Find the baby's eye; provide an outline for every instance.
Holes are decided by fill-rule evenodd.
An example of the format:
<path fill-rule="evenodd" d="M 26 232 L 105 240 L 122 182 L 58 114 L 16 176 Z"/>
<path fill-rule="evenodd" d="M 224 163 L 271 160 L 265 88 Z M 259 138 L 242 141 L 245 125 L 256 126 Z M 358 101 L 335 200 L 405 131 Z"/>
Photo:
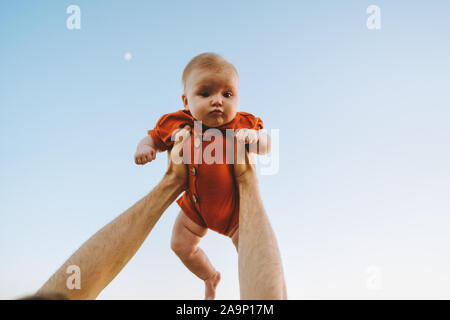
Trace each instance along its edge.
<path fill-rule="evenodd" d="M 204 97 L 208 97 L 209 95 L 209 93 L 207 92 L 202 92 L 200 95 Z"/>
<path fill-rule="evenodd" d="M 224 97 L 228 98 L 232 96 L 232 93 L 230 92 L 226 92 L 225 94 L 224 92 Z"/>

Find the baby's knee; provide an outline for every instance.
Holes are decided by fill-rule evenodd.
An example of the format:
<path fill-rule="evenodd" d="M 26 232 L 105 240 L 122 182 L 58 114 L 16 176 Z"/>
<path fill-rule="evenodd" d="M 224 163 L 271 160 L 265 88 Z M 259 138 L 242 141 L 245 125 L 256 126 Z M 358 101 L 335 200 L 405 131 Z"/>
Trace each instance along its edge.
<path fill-rule="evenodd" d="M 171 248 L 174 253 L 178 256 L 181 257 L 185 257 L 190 255 L 194 253 L 197 246 L 193 246 L 188 244 L 182 239 L 176 237 L 172 237 L 171 244 Z"/>

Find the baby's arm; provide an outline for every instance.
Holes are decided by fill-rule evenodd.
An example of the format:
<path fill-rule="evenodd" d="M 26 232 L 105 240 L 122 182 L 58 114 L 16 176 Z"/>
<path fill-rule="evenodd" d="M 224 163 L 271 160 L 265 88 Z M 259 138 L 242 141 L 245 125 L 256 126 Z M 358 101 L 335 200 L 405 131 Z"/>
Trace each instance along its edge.
<path fill-rule="evenodd" d="M 242 143 L 249 144 L 249 151 L 256 150 L 257 154 L 263 155 L 269 153 L 271 149 L 271 140 L 269 135 L 265 131 L 261 130 L 243 128 L 238 130 L 236 134 L 237 141 Z"/>
<path fill-rule="evenodd" d="M 134 156 L 135 163 L 139 165 L 143 165 L 154 160 L 156 157 L 156 153 L 159 151 L 150 135 L 146 135 L 138 144 L 136 152 Z"/>
<path fill-rule="evenodd" d="M 258 133 L 259 137 L 257 143 L 257 154 L 263 155 L 269 153 L 271 150 L 271 138 L 266 132 L 262 130 L 258 130 Z"/>

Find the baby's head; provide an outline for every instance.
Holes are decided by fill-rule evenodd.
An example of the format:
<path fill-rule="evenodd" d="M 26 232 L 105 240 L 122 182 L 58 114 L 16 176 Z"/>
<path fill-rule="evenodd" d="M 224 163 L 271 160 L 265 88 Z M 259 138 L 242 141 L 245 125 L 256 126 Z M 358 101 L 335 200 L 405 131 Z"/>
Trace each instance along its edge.
<path fill-rule="evenodd" d="M 217 127 L 233 120 L 237 111 L 239 96 L 239 83 L 238 74 L 234 66 L 219 55 L 214 53 L 202 53 L 191 60 L 185 68 L 183 73 L 182 80 L 184 87 L 184 91 L 182 98 L 185 109 L 189 109 L 195 119 L 210 127 Z"/>

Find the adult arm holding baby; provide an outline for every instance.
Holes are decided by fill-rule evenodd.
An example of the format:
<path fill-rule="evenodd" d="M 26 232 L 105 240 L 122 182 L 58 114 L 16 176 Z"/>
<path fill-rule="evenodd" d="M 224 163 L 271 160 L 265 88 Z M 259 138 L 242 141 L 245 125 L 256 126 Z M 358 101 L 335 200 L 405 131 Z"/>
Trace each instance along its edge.
<path fill-rule="evenodd" d="M 240 201 L 239 226 L 239 255 L 238 262 L 240 289 L 240 298 L 244 300 L 254 300 L 258 299 L 269 300 L 282 300 L 287 299 L 287 294 L 281 257 L 278 247 L 276 238 L 266 213 L 259 193 L 258 184 L 255 168 L 250 159 L 252 155 L 247 152 L 241 153 L 237 151 L 238 146 L 235 146 L 235 153 L 234 170 L 239 192 Z"/>
<path fill-rule="evenodd" d="M 96 233 L 81 246 L 54 274 L 38 291 L 35 296 L 44 298 L 61 295 L 69 299 L 95 299 L 100 293 L 117 275 L 135 254 L 163 213 L 187 186 L 187 170 L 185 165 L 179 162 L 171 161 L 171 157 L 181 150 L 177 146 L 182 145 L 181 141 L 176 143 L 169 156 L 169 166 L 160 183 L 148 194 Z M 68 289 L 66 282 L 69 276 L 66 272 L 67 268 L 74 265 L 80 269 L 81 285 L 79 289 Z M 178 133 L 182 136 L 187 136 L 191 130 L 187 127 Z"/>

